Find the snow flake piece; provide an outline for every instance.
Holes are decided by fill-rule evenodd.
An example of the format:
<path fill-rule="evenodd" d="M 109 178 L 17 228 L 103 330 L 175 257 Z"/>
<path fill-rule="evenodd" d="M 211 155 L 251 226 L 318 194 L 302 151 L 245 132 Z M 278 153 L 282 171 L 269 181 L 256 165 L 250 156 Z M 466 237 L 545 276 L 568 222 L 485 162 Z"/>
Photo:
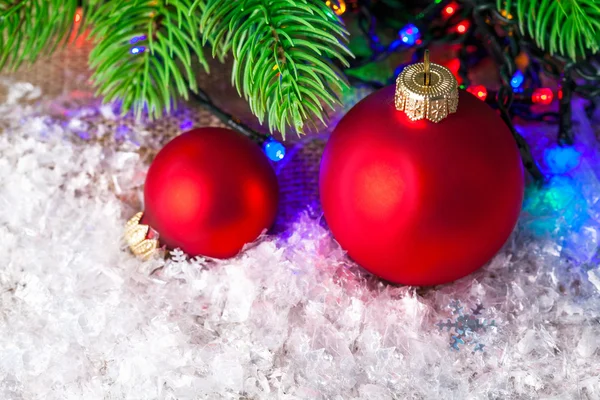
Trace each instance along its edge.
<path fill-rule="evenodd" d="M 451 335 L 452 340 L 450 344 L 451 349 L 454 350 L 459 351 L 460 349 L 458 345 L 461 344 L 465 344 L 464 340 L 462 340 L 460 335 L 456 335 L 458 336 L 453 335 L 452 337 Z"/>
<path fill-rule="evenodd" d="M 455 300 L 450 303 L 449 307 L 452 308 L 452 314 L 456 314 L 461 315 L 463 314 L 463 307 L 459 304 L 461 304 L 460 301 Z"/>
<path fill-rule="evenodd" d="M 170 250 L 171 259 L 173 262 L 184 263 L 187 261 L 187 254 L 182 251 L 181 249 L 177 248 L 171 251 Z"/>
<path fill-rule="evenodd" d="M 479 342 L 479 334 L 486 331 L 490 327 L 496 327 L 495 321 L 487 321 L 481 317 L 484 308 L 481 304 L 477 304 L 475 308 L 470 309 L 471 313 L 465 314 L 464 309 L 459 300 L 453 300 L 448 307 L 455 319 L 447 319 L 445 323 L 441 321 L 436 324 L 441 332 L 445 327 L 447 332 L 454 331 L 451 333 L 450 350 L 460 350 L 459 345 L 474 345 L 473 352 L 478 351 L 483 352 L 484 345 Z"/>
<path fill-rule="evenodd" d="M 480 315 L 484 308 L 481 304 L 479 304 L 475 307 L 477 308 L 472 309 L 472 315 Z"/>

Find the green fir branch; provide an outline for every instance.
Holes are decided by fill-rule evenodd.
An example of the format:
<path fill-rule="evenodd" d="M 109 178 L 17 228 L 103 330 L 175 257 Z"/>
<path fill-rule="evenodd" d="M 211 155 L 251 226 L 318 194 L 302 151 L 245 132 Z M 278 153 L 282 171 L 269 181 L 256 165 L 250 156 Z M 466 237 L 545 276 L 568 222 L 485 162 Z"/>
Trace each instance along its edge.
<path fill-rule="evenodd" d="M 198 37 L 198 12 L 189 13 L 194 0 L 129 0 L 98 3 L 91 11 L 91 22 L 94 26 L 91 35 L 96 43 L 90 55 L 90 66 L 95 70 L 92 78 L 97 88 L 97 93 L 103 96 L 106 103 L 116 100 L 122 101 L 122 109 L 124 113 L 132 108 L 138 119 L 146 109 L 150 118 L 162 116 L 163 110 L 168 112 L 177 104 L 172 100 L 179 96 L 187 99 L 190 91 L 197 91 L 195 73 L 193 66 L 195 58 L 208 70 L 208 65 L 203 55 L 201 43 Z"/>
<path fill-rule="evenodd" d="M 236 1 L 206 0 L 206 4 L 199 5 L 203 9 L 201 24 L 204 42 L 210 41 L 213 46 L 213 55 L 223 59 L 230 51 L 233 55 L 233 65 L 232 82 L 249 103 L 251 109 L 261 122 L 267 120 L 270 131 L 276 129 L 285 134 L 286 126 L 293 126 L 298 133 L 302 133 L 305 122 L 315 126 L 315 120 L 324 121 L 327 115 L 323 106 L 333 108 L 335 103 L 339 103 L 339 93 L 348 85 L 332 60 L 337 60 L 347 67 L 346 57 L 353 56 L 343 43 L 347 40 L 348 33 L 337 18 L 322 0 L 242 0 Z"/>
<path fill-rule="evenodd" d="M 600 49 L 600 2 L 596 0 L 497 0 L 497 7 L 507 15 L 515 15 L 521 32 L 533 38 L 538 46 L 551 54 L 558 54 L 576 61 L 590 54 L 597 53 Z"/>
<path fill-rule="evenodd" d="M 23 62 L 32 63 L 42 56 L 48 55 L 55 51 L 58 45 L 65 42 L 73 28 L 73 22 L 77 7 L 77 0 L 0 0 L 0 70 L 4 68 L 17 69 Z"/>
<path fill-rule="evenodd" d="M 99 95 L 107 102 L 121 100 L 123 113 L 133 108 L 137 118 L 146 110 L 152 119 L 173 108 L 177 97 L 188 98 L 189 92 L 197 90 L 194 66 L 197 60 L 208 70 L 202 47 L 204 41 L 212 46 L 213 54 L 222 60 L 229 54 L 233 55 L 232 82 L 248 101 L 252 110 L 262 122 L 266 120 L 270 129 L 285 132 L 290 125 L 301 133 L 306 123 L 315 125 L 317 120 L 324 121 L 327 116 L 325 107 L 333 108 L 339 101 L 339 94 L 347 84 L 336 64 L 347 65 L 346 58 L 352 55 L 345 45 L 348 35 L 341 22 L 322 0 L 111 0 L 84 0 L 84 20 L 77 24 L 73 22 L 77 8 L 78 0 L 0 0 L 0 67 L 16 68 L 24 61 L 33 62 L 42 56 L 50 54 L 70 37 L 75 25 L 81 30 L 91 29 L 90 36 L 95 45 L 90 55 L 89 65 L 93 70 L 92 79 Z M 200 38 L 200 27 L 205 36 Z"/>

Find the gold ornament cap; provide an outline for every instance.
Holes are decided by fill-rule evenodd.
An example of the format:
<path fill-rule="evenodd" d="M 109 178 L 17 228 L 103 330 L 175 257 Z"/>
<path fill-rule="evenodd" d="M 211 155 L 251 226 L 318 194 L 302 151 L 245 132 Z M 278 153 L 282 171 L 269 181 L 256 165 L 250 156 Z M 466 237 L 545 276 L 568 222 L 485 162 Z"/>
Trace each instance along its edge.
<path fill-rule="evenodd" d="M 456 111 L 458 106 L 458 82 L 448 68 L 429 62 L 429 50 L 425 50 L 424 63 L 418 63 L 407 66 L 396 79 L 395 105 L 397 110 L 404 111 L 409 118 L 414 121 L 424 119 L 437 123 Z"/>
<path fill-rule="evenodd" d="M 152 231 L 154 238 L 147 238 L 151 228 L 147 225 L 139 224 L 144 212 L 137 212 L 127 223 L 125 227 L 124 237 L 129 247 L 134 254 L 136 256 L 144 260 L 149 259 L 159 247 L 159 243 L 157 239 L 158 235 L 155 231 Z"/>

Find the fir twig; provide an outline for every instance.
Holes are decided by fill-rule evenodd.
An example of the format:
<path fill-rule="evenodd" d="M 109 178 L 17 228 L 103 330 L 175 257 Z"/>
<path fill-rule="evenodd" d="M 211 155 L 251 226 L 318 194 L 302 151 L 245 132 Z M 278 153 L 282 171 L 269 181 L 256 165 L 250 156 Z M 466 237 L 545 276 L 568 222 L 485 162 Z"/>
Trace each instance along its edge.
<path fill-rule="evenodd" d="M 100 4 L 91 11 L 91 21 L 94 26 L 91 35 L 97 44 L 90 55 L 90 66 L 95 69 L 92 77 L 97 87 L 98 94 L 103 95 L 106 103 L 117 99 L 122 101 L 123 113 L 132 108 L 138 119 L 146 109 L 150 117 L 161 117 L 164 108 L 168 113 L 176 104 L 173 100 L 179 95 L 187 100 L 189 92 L 197 90 L 195 74 L 192 68 L 194 55 L 208 71 L 200 41 L 197 37 L 199 16 L 197 12 L 189 14 L 193 0 L 130 0 L 117 2 L 111 1 Z"/>
<path fill-rule="evenodd" d="M 41 56 L 52 53 L 60 43 L 64 42 L 73 27 L 73 22 L 77 7 L 77 0 L 0 0 L 0 70 L 4 68 L 16 69 L 24 62 L 33 63 Z"/>
<path fill-rule="evenodd" d="M 285 132 L 287 126 L 292 126 L 300 133 L 305 124 L 326 118 L 325 106 L 333 108 L 346 82 L 332 60 L 336 59 L 343 65 L 347 65 L 346 57 L 352 56 L 344 44 L 348 35 L 340 21 L 322 0 L 244 0 L 224 2 L 220 0 L 88 0 L 83 2 L 85 21 L 79 24 L 80 29 L 91 27 L 90 36 L 96 45 L 90 55 L 90 66 L 94 71 L 92 78 L 99 94 L 107 101 L 121 100 L 123 113 L 133 108 L 137 118 L 146 110 L 150 117 L 159 117 L 174 106 L 176 97 L 186 97 L 197 89 L 193 64 L 196 59 L 208 70 L 202 50 L 202 40 L 212 45 L 214 55 L 222 59 L 232 52 L 234 61 L 232 81 L 261 121 L 267 120 L 269 128 Z M 34 62 L 42 55 L 51 53 L 71 33 L 78 0 L 0 0 L 0 66 L 18 67 L 22 61 Z M 205 35 L 200 39 L 200 25 Z"/>
<path fill-rule="evenodd" d="M 497 0 L 497 8 L 505 11 L 505 16 L 515 13 L 521 31 L 531 37 L 541 49 L 546 50 L 552 54 L 559 54 L 575 61 L 582 58 L 587 54 L 597 53 L 600 49 L 600 2 L 594 0 Z"/>
<path fill-rule="evenodd" d="M 233 53 L 233 69 L 232 82 L 249 103 L 252 110 L 262 123 L 266 119 L 271 130 L 277 129 L 284 135 L 287 126 L 293 126 L 300 134 L 306 122 L 314 124 L 315 119 L 323 121 L 326 116 L 323 105 L 333 107 L 339 100 L 338 94 L 347 84 L 331 60 L 336 59 L 347 66 L 346 56 L 353 56 L 344 45 L 348 34 L 339 21 L 322 0 L 245 0 L 224 2 L 219 0 L 207 0 L 202 13 L 201 28 L 205 42 L 212 41 L 214 55 L 223 58 L 229 52 Z"/>

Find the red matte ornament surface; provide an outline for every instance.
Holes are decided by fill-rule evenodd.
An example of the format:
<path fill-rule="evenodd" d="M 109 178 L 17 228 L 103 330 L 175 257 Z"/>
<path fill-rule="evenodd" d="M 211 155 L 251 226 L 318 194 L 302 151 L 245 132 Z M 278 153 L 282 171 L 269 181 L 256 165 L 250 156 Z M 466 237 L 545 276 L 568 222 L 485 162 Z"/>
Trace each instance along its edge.
<path fill-rule="evenodd" d="M 245 136 L 228 129 L 211 127 L 192 130 L 173 139 L 160 151 L 151 165 L 147 175 L 144 190 L 145 208 L 142 223 L 147 224 L 159 233 L 160 242 L 171 248 L 180 248 L 191 256 L 200 255 L 218 258 L 226 258 L 236 255 L 245 244 L 253 241 L 274 222 L 278 200 L 278 186 L 275 174 L 268 160 L 259 147 Z"/>
<path fill-rule="evenodd" d="M 356 262 L 372 273 L 391 282 L 413 285 L 431 285 L 451 282 L 480 268 L 494 256 L 507 240 L 518 219 L 524 194 L 524 178 L 522 164 L 516 144 L 508 128 L 494 110 L 471 94 L 460 90 L 458 111 L 438 123 L 422 120 L 413 122 L 394 107 L 394 86 L 389 86 L 365 98 L 345 115 L 332 134 L 325 148 L 320 171 L 320 196 L 325 217 L 334 237 Z"/>

